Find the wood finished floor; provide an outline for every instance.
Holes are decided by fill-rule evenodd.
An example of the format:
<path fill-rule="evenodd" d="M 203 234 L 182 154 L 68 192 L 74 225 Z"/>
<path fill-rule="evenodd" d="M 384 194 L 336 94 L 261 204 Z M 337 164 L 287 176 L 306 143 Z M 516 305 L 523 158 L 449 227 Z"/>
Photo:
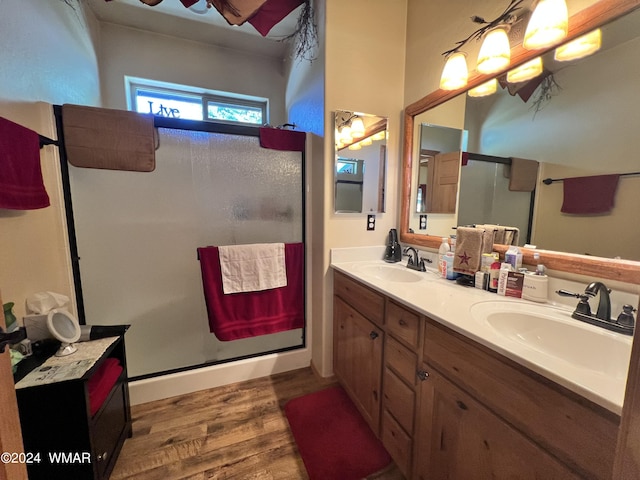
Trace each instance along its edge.
<path fill-rule="evenodd" d="M 308 478 L 282 408 L 290 399 L 335 385 L 334 381 L 321 379 L 308 368 L 170 398 L 132 407 L 133 437 L 126 440 L 110 480 L 202 480 L 206 479 L 227 480 L 302 480 Z M 402 476 L 393 465 L 384 471 L 370 477 L 379 480 L 402 480 Z"/>

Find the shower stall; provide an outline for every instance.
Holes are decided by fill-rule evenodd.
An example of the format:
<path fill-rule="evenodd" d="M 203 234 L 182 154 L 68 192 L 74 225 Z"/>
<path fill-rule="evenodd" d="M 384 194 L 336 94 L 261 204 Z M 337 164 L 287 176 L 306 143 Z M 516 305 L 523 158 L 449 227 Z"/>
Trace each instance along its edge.
<path fill-rule="evenodd" d="M 127 360 L 130 377 L 135 380 L 305 347 L 305 328 L 231 341 L 220 341 L 210 332 L 197 253 L 198 247 L 259 243 L 304 243 L 304 153 L 261 148 L 258 128 L 160 119 L 156 121 L 157 143 L 155 171 L 149 173 L 78 168 L 68 164 L 68 185 L 73 214 L 70 231 L 80 318 L 90 325 L 132 325 L 126 335 Z"/>

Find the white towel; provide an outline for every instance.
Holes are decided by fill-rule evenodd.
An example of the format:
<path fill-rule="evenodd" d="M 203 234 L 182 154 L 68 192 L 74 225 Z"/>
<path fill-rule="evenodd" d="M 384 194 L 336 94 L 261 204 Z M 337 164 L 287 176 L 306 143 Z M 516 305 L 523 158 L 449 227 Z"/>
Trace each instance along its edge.
<path fill-rule="evenodd" d="M 284 251 L 284 243 L 276 243 L 272 244 L 255 244 L 224 246 L 218 247 L 224 294 L 258 291 L 282 287 L 287 285 Z"/>

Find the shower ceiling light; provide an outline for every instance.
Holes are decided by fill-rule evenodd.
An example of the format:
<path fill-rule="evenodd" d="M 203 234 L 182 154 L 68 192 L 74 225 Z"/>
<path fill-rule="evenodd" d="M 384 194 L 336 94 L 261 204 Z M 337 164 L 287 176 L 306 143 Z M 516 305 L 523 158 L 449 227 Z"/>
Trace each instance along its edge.
<path fill-rule="evenodd" d="M 585 57 L 594 53 L 600 49 L 602 36 L 600 29 L 596 29 L 568 43 L 558 47 L 555 51 L 554 59 L 558 61 L 569 61 Z"/>
<path fill-rule="evenodd" d="M 523 42 L 523 47 L 530 50 L 544 48 L 556 44 L 567 36 L 568 28 L 568 13 L 567 6 L 564 0 L 540 0 L 535 7 L 527 26 Z"/>

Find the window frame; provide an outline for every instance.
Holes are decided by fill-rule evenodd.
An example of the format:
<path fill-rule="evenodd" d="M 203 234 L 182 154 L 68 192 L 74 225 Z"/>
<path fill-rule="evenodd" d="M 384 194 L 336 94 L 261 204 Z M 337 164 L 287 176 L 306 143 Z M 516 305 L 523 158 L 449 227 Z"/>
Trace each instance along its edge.
<path fill-rule="evenodd" d="M 181 85 L 130 77 L 125 77 L 128 94 L 127 99 L 127 109 L 137 112 L 137 99 L 139 90 L 170 96 L 200 100 L 202 118 L 197 121 L 258 127 L 269 124 L 269 100 L 266 98 L 226 92 L 200 89 Z M 244 108 L 259 109 L 262 114 L 262 123 L 254 123 L 224 119 L 210 118 L 208 112 L 209 103 L 215 103 L 227 105 L 232 108 Z M 153 115 L 165 118 L 181 118 L 162 115 Z"/>

